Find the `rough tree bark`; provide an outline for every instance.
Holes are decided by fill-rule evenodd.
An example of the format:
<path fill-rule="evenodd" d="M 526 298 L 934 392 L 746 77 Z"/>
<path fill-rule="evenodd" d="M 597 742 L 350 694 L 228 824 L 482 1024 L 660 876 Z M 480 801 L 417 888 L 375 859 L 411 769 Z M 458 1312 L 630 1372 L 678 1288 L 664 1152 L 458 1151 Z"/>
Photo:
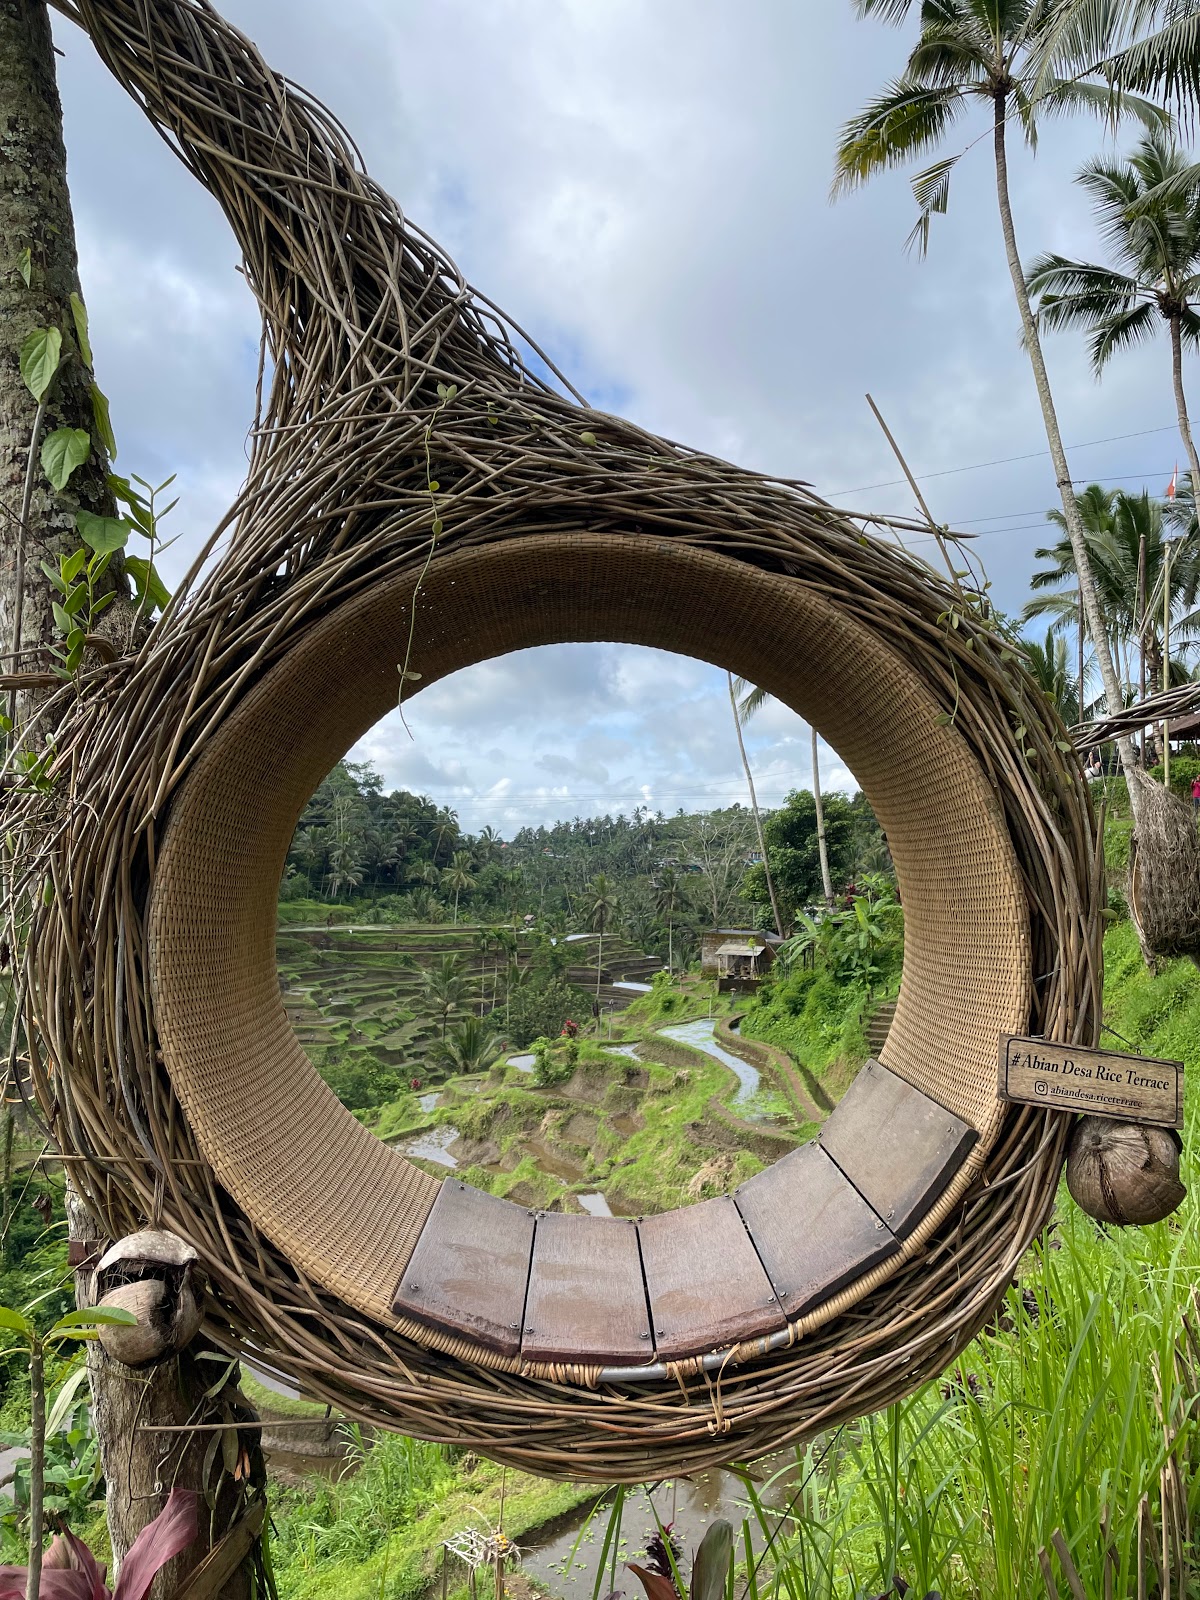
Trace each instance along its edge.
<path fill-rule="evenodd" d="M 197 1340 L 184 1353 L 148 1370 L 134 1371 L 108 1356 L 99 1342 L 88 1347 L 88 1363 L 95 1426 L 106 1488 L 106 1515 L 114 1556 L 118 1563 L 143 1527 L 161 1510 L 166 1496 L 175 1485 L 213 1493 L 212 1505 L 201 1504 L 201 1535 L 194 1546 L 163 1567 L 151 1591 L 151 1600 L 168 1600 L 208 1554 L 210 1529 L 219 1537 L 239 1515 L 242 1483 L 248 1480 L 265 1493 L 265 1477 L 257 1428 L 229 1432 L 226 1439 L 211 1431 L 188 1431 L 194 1423 L 213 1425 L 228 1419 L 255 1423 L 255 1412 L 238 1390 L 239 1366 Z M 68 1186 L 68 1214 L 75 1251 L 85 1262 L 76 1272 L 76 1299 L 81 1306 L 96 1304 L 94 1264 L 108 1245 L 90 1212 Z M 221 1600 L 251 1600 L 255 1587 L 250 1560 L 209 1593 Z"/>
<path fill-rule="evenodd" d="M 1025 281 L 1017 242 L 1009 189 L 1006 144 L 1007 90 L 996 92 L 993 142 L 998 204 L 1007 261 L 1021 320 L 1024 340 L 1031 365 L 1067 529 L 1074 556 L 1082 606 L 1104 690 L 1109 715 L 1115 715 L 1124 705 L 1105 620 L 1093 575 L 1085 530 L 1073 487 L 1037 327 Z M 1127 736 L 1116 741 L 1123 770 L 1127 777 L 1130 808 L 1137 825 L 1140 793 L 1134 773 L 1138 770 L 1132 740 Z"/>
<path fill-rule="evenodd" d="M 1180 313 L 1175 311 L 1169 319 L 1173 390 L 1176 403 L 1179 429 L 1189 460 L 1193 498 L 1200 494 L 1200 461 L 1192 433 L 1182 375 L 1182 334 Z"/>
<path fill-rule="evenodd" d="M 22 666 L 45 666 L 45 652 L 56 636 L 50 587 L 38 565 L 78 547 L 74 508 L 112 515 L 105 452 L 96 442 L 91 377 L 75 337 L 70 297 L 80 291 L 49 16 L 43 0 L 0 0 L 0 662 L 11 653 L 17 600 L 18 553 L 23 545 Z M 184 1356 L 135 1374 L 94 1347 L 89 1354 L 94 1420 L 107 1484 L 109 1528 L 118 1563 L 141 1528 L 158 1513 L 171 1487 L 214 1488 L 215 1514 L 201 1516 L 201 1538 L 158 1577 L 151 1594 L 161 1600 L 207 1555 L 210 1531 L 219 1538 L 235 1514 L 246 1482 L 266 1487 L 257 1431 L 232 1432 L 223 1452 L 219 1433 L 145 1433 L 143 1426 L 255 1418 L 236 1392 L 237 1366 L 200 1359 L 205 1349 L 197 1342 Z M 21 378 L 20 348 L 34 328 L 60 327 L 66 356 L 47 398 L 43 436 L 59 426 L 87 429 L 93 440 L 93 455 L 72 477 L 68 495 L 57 496 L 38 467 L 28 520 L 22 527 L 20 514 L 37 406 Z M 75 1252 L 97 1259 L 100 1229 L 68 1184 L 70 1229 Z M 211 1594 L 242 1600 L 252 1593 L 255 1552 Z M 79 1304 L 92 1304 L 92 1271 L 77 1273 Z M 17 736 L 37 698 L 25 695 L 18 704 Z"/>
<path fill-rule="evenodd" d="M 11 650 L 17 553 L 22 535 L 17 522 L 37 406 L 20 377 L 19 352 L 30 332 L 43 325 L 63 329 L 65 347 L 75 347 L 69 296 L 79 292 L 75 237 L 66 176 L 66 162 L 48 13 L 42 0 L 0 0 L 0 518 L 0 651 Z M 45 646 L 54 636 L 50 589 L 37 564 L 77 545 L 73 510 L 37 471 L 29 524 L 24 531 L 26 569 L 23 638 L 30 647 Z M 50 390 L 43 433 L 61 426 L 82 427 L 94 433 L 90 376 L 79 358 L 68 356 Z M 71 497 L 79 505 L 100 514 L 111 514 L 104 457 L 98 450 L 70 481 Z M 23 279 L 22 256 L 27 249 L 30 284 Z"/>

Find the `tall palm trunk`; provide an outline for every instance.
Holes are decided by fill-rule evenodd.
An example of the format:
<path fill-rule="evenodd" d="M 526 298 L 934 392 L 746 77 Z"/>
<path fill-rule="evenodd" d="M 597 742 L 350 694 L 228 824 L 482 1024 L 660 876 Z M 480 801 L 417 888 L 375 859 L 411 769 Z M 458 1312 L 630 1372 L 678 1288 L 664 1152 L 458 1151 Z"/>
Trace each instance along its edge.
<path fill-rule="evenodd" d="M 747 783 L 758 843 L 763 862 L 764 873 L 777 934 L 782 937 L 783 928 L 770 867 L 752 773 L 745 747 L 732 672 L 727 672 L 727 682 L 741 758 Z"/>
<path fill-rule="evenodd" d="M 1200 495 L 1200 462 L 1191 429 L 1182 377 L 1182 346 L 1180 313 L 1174 312 L 1169 320 L 1173 383 L 1180 434 L 1189 458 L 1193 495 Z"/>
<path fill-rule="evenodd" d="M 1033 373 L 1068 534 L 1074 555 L 1082 603 L 1100 674 L 1110 716 L 1122 708 L 1122 697 L 1105 620 L 1093 576 L 1084 526 L 1074 492 L 1036 323 L 1031 306 L 1018 249 L 1009 193 L 1005 136 L 1007 92 L 1001 89 L 995 93 L 994 148 L 998 203 L 1008 265 Z M 1140 795 L 1132 775 L 1137 765 L 1132 740 L 1127 737 L 1117 740 L 1121 764 L 1127 776 L 1130 808 L 1137 825 Z"/>
<path fill-rule="evenodd" d="M 834 896 L 828 857 L 823 805 L 819 773 L 818 734 L 815 725 L 811 727 L 812 755 L 812 778 L 816 820 L 818 849 L 824 897 L 828 908 L 832 909 L 834 905 Z"/>
<path fill-rule="evenodd" d="M 598 924 L 598 933 L 599 937 L 598 948 L 595 997 L 598 1005 L 600 993 L 602 972 L 602 959 L 605 917 L 601 915 Z"/>

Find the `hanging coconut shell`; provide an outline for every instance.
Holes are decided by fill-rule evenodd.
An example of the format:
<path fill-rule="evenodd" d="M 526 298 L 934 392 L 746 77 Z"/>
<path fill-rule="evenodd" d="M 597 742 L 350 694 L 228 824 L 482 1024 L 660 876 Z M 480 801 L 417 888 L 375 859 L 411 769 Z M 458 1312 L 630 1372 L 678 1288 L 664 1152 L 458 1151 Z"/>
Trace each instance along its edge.
<path fill-rule="evenodd" d="M 1080 1208 L 1099 1221 L 1117 1225 L 1147 1225 L 1158 1221 L 1177 1209 L 1187 1193 L 1178 1176 L 1181 1141 L 1173 1130 L 1120 1122 L 1096 1116 L 1083 1116 L 1072 1132 L 1066 1163 L 1067 1187 Z"/>
<path fill-rule="evenodd" d="M 128 1311 L 138 1319 L 136 1325 L 102 1326 L 98 1331 L 101 1344 L 110 1356 L 127 1366 L 136 1368 L 154 1364 L 182 1351 L 196 1335 L 203 1319 L 203 1276 L 196 1251 L 178 1236 L 157 1229 L 130 1235 L 110 1248 L 97 1266 L 96 1285 L 100 1305 Z"/>

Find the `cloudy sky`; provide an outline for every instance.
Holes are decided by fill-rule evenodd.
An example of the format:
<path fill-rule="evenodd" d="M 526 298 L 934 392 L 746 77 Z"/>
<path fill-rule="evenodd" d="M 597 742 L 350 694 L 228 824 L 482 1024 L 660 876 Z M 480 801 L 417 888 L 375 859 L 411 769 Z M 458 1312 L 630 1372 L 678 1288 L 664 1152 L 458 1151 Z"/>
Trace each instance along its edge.
<path fill-rule="evenodd" d="M 937 518 L 974 533 L 1001 606 L 1020 607 L 1055 489 L 1001 249 L 987 141 L 970 149 L 924 263 L 902 252 L 914 211 L 903 173 L 830 206 L 828 192 L 837 127 L 901 65 L 907 34 L 854 20 L 847 0 L 608 0 L 339 0 L 227 0 L 226 11 L 277 67 L 315 92 L 347 122 L 374 173 L 486 291 L 532 332 L 590 399 L 659 432 L 754 467 L 808 479 L 836 504 L 909 514 L 913 502 L 863 396 L 873 393 L 911 460 Z M 258 327 L 224 220 L 99 65 L 83 36 L 56 23 L 72 188 L 99 377 L 112 399 L 122 469 L 153 479 L 177 471 L 182 499 L 166 576 L 177 576 L 237 491 L 244 465 Z M 589 811 L 728 803 L 743 791 L 722 672 L 701 663 L 628 647 L 567 645 L 477 666 L 427 690 L 410 704 L 411 741 L 389 718 L 357 748 L 387 779 L 455 806 L 467 828 L 516 826 Z M 1093 381 L 1076 338 L 1053 340 L 1048 354 L 1074 475 L 1161 493 L 1178 456 L 1166 344 L 1116 360 L 1102 388 Z M 1048 248 L 1095 258 L 1100 248 L 1071 174 L 1106 141 L 1097 126 L 1079 121 L 1047 126 L 1035 161 L 1018 154 L 1012 179 L 1024 256 Z M 809 781 L 808 730 L 784 707 L 769 707 L 748 739 L 765 802 Z M 833 751 L 821 763 L 827 784 L 852 785 Z M 957 150 L 982 130 L 964 123 Z"/>

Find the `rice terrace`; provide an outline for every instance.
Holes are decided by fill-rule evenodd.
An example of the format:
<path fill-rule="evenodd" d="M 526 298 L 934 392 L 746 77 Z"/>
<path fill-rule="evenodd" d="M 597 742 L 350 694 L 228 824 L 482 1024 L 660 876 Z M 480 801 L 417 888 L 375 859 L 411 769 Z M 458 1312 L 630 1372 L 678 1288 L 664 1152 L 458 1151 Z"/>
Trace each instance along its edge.
<path fill-rule="evenodd" d="M 1200 1591 L 1200 1257 L 1188 1078 L 1200 1064 L 1200 467 L 1187 400 L 1200 338 L 1200 13 L 1195 0 L 831 0 L 827 6 L 540 8 L 227 0 L 7 0 L 0 8 L 0 362 L 4 1089 L 0 1251 L 0 1600 L 397 1600 L 632 1596 L 655 1600 L 1186 1600 Z"/>

